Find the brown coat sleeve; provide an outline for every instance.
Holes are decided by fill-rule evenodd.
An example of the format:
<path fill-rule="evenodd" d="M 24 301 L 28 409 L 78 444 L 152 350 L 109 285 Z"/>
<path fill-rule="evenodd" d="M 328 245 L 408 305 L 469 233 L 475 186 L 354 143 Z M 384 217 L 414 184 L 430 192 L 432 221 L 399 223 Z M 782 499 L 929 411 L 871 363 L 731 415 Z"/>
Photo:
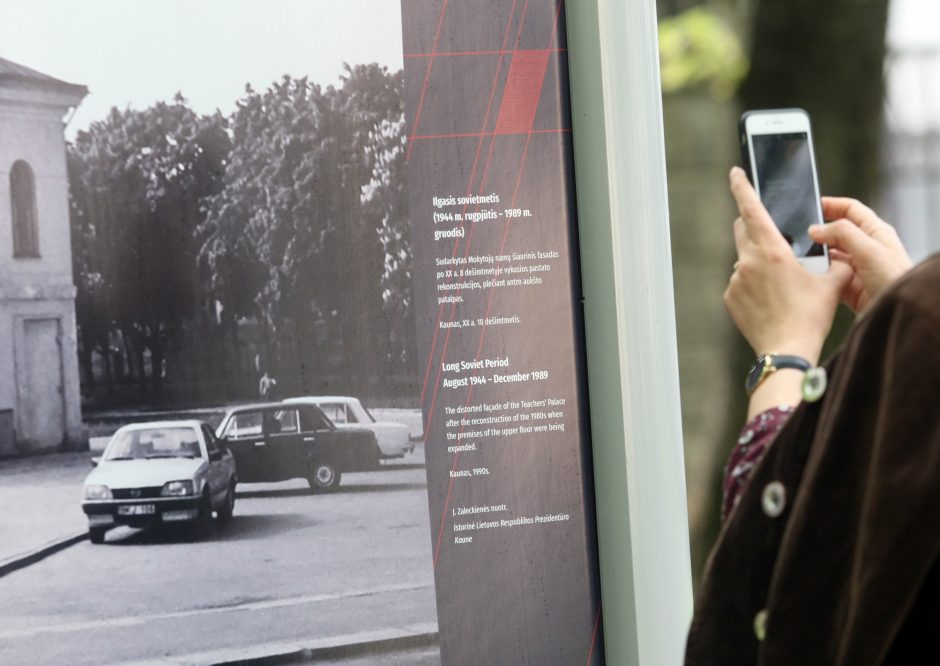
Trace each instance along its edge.
<path fill-rule="evenodd" d="M 689 639 L 686 663 L 744 664 L 872 664 L 907 659 L 936 637 L 907 629 L 920 623 L 923 614 L 936 614 L 940 600 L 922 595 L 940 551 L 940 259 L 931 259 L 907 275 L 859 322 L 832 368 L 829 390 L 821 403 L 801 406 L 779 435 L 742 496 L 709 561 Z M 783 487 L 785 509 L 776 516 L 764 510 L 765 493 L 772 483 Z M 753 627 L 757 616 L 766 618 L 766 638 L 760 641 Z"/>
<path fill-rule="evenodd" d="M 833 397 L 820 416 L 805 475 L 784 538 L 768 598 L 772 607 L 764 651 L 771 663 L 792 663 L 800 648 L 784 637 L 787 624 L 803 625 L 808 645 L 825 646 L 826 664 L 881 663 L 891 649 L 894 639 L 909 613 L 940 549 L 940 301 L 940 272 L 932 271 L 902 284 L 863 321 L 847 349 Z"/>

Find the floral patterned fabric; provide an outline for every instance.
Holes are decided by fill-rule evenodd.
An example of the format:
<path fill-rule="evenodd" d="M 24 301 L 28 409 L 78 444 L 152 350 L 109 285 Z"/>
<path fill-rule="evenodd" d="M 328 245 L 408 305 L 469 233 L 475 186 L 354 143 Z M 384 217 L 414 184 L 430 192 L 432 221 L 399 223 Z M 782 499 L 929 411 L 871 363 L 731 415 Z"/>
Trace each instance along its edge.
<path fill-rule="evenodd" d="M 753 469 L 757 466 L 779 431 L 786 422 L 793 410 L 792 406 L 782 405 L 767 410 L 757 415 L 747 422 L 743 428 L 741 434 L 732 450 L 724 470 L 723 492 L 721 517 L 723 523 L 737 504 L 742 491 L 750 478 Z"/>

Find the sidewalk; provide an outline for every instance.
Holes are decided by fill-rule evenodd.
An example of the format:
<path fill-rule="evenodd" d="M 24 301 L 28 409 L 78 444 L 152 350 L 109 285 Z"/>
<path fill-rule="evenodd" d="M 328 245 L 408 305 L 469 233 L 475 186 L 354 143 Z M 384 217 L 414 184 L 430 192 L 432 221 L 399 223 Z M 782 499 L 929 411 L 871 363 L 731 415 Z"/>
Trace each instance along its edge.
<path fill-rule="evenodd" d="M 55 542 L 87 532 L 87 523 L 81 507 L 82 481 L 91 469 L 90 460 L 92 452 L 60 453 L 16 459 L 0 460 L 0 547 L 0 566 Z"/>

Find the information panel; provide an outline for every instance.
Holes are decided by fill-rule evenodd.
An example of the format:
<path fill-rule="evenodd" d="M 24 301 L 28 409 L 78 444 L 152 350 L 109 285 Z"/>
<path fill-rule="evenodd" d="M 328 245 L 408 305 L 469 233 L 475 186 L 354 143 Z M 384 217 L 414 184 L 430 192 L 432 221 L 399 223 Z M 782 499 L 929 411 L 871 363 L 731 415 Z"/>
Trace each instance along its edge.
<path fill-rule="evenodd" d="M 587 423 L 566 62 L 565 19 L 562 3 L 555 0 L 402 0 L 409 206 L 413 233 L 415 291 L 433 554 L 442 660 L 446 664 L 493 663 L 603 663 L 590 447 Z"/>

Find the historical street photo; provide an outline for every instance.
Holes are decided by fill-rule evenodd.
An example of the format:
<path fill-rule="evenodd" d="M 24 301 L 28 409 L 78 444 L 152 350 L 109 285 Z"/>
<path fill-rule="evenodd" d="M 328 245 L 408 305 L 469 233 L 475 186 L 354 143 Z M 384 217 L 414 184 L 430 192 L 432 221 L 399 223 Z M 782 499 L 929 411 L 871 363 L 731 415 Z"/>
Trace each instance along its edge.
<path fill-rule="evenodd" d="M 216 664 L 279 657 L 279 663 L 439 663 L 415 320 L 411 236 L 406 200 L 400 3 L 381 0 L 259 2 L 255 0 L 88 2 L 0 0 L 0 372 L 0 598 L 0 664 Z"/>

